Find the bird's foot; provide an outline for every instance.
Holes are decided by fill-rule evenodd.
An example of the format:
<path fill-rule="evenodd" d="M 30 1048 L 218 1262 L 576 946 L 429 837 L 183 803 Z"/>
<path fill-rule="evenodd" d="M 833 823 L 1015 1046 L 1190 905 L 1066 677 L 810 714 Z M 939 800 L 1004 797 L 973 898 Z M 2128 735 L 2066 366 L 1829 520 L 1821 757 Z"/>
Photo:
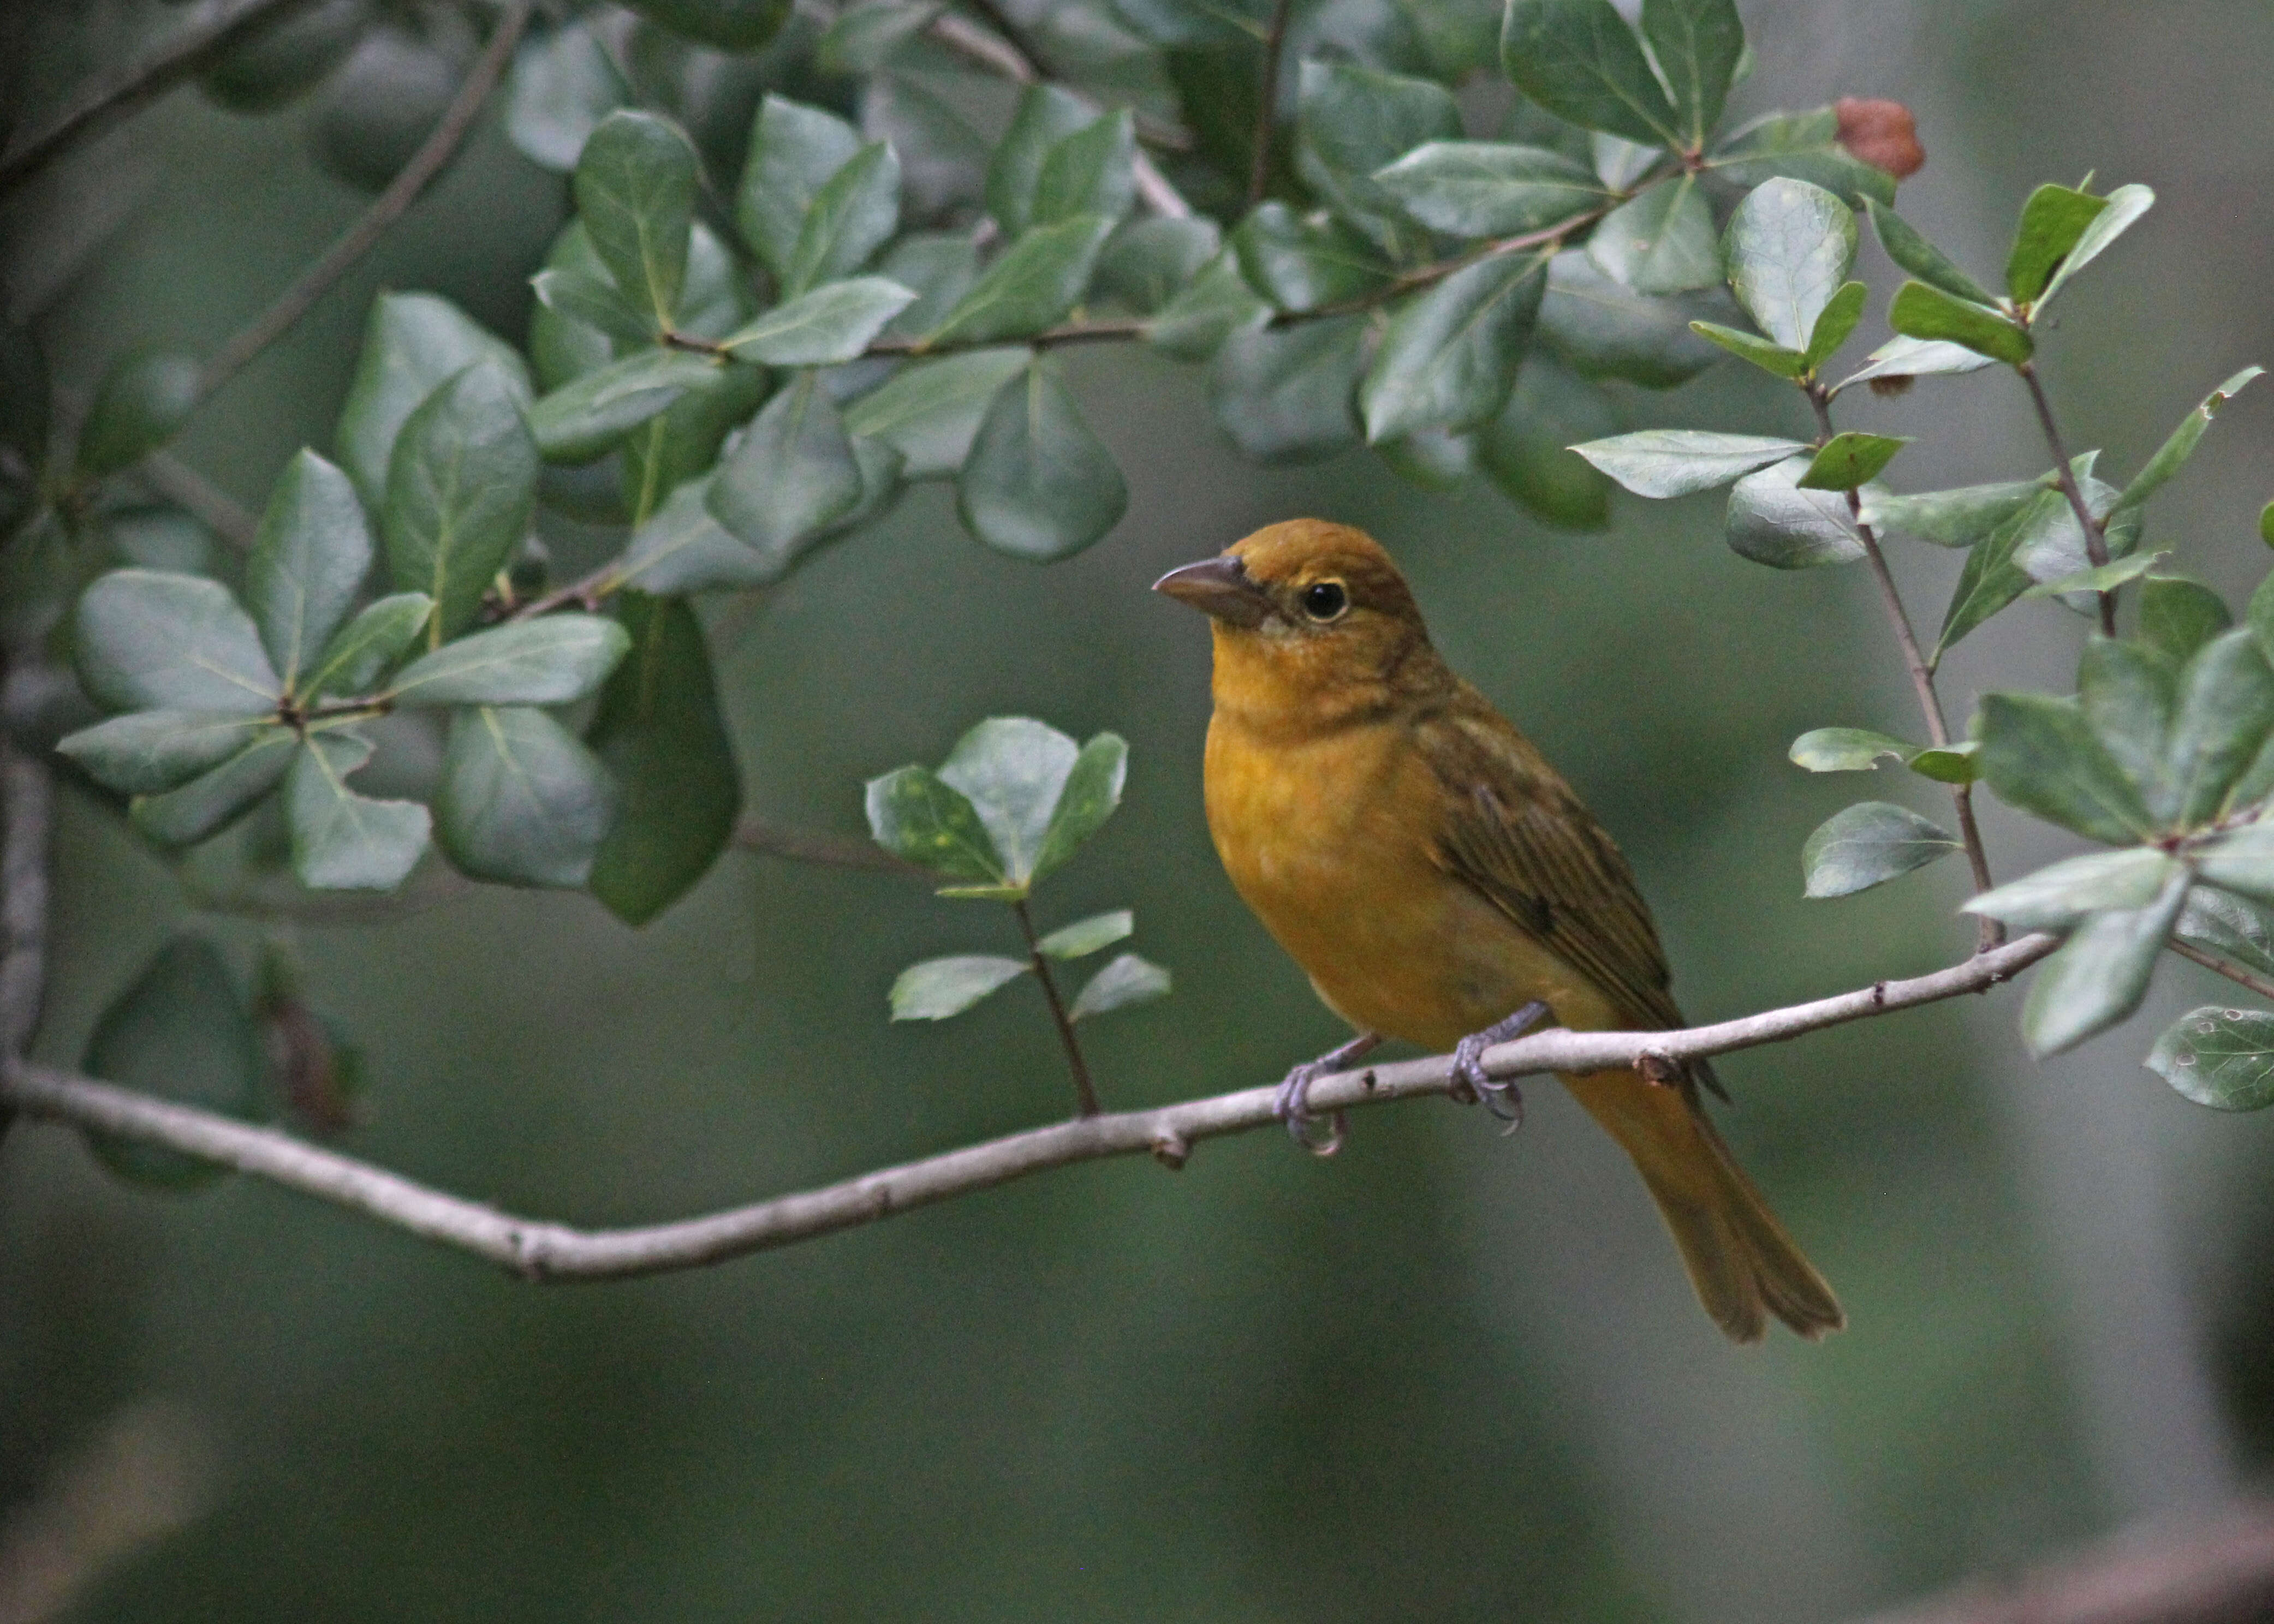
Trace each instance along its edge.
<path fill-rule="evenodd" d="M 1513 1080 L 1502 1081 L 1490 1079 L 1483 1068 L 1482 1056 L 1489 1048 L 1521 1036 L 1549 1012 L 1545 1004 L 1534 999 L 1482 1031 L 1464 1037 L 1455 1047 L 1452 1066 L 1454 1084 L 1453 1097 L 1465 1103 L 1483 1101 L 1492 1114 L 1508 1125 L 1504 1132 L 1512 1132 L 1522 1124 L 1524 1107 L 1520 1090 Z"/>
<path fill-rule="evenodd" d="M 1378 1034 L 1364 1034 L 1316 1058 L 1293 1067 L 1283 1080 L 1275 1101 L 1273 1115 L 1284 1123 L 1296 1143 L 1317 1156 L 1330 1156 L 1341 1148 L 1345 1138 L 1346 1115 L 1338 1109 L 1328 1117 L 1323 1136 L 1314 1132 L 1320 1120 L 1308 1109 L 1307 1093 L 1315 1079 L 1330 1073 L 1367 1054 L 1383 1041 Z"/>

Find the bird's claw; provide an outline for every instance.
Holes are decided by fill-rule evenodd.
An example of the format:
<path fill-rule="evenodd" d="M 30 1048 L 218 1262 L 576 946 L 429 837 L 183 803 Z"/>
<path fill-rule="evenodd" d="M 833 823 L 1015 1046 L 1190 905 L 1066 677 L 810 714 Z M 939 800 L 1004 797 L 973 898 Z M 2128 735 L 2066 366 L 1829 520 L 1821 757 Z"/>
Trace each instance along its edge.
<path fill-rule="evenodd" d="M 1327 1061 L 1315 1060 L 1300 1064 L 1291 1070 L 1281 1085 L 1274 1104 L 1274 1115 L 1284 1123 L 1295 1143 L 1315 1156 L 1332 1156 L 1342 1147 L 1346 1137 L 1346 1114 L 1337 1109 L 1325 1119 L 1326 1130 L 1322 1136 L 1314 1132 L 1321 1120 L 1308 1109 L 1307 1094 L 1311 1084 L 1330 1069 Z"/>
<path fill-rule="evenodd" d="M 1481 1058 L 1489 1048 L 1522 1035 L 1547 1013 L 1547 1006 L 1535 999 L 1491 1026 L 1459 1040 L 1452 1058 L 1453 1097 L 1465 1104 L 1481 1101 L 1496 1118 L 1507 1124 L 1502 1134 L 1512 1134 L 1521 1126 L 1525 1111 L 1521 1092 L 1514 1079 L 1500 1080 L 1488 1077 Z"/>

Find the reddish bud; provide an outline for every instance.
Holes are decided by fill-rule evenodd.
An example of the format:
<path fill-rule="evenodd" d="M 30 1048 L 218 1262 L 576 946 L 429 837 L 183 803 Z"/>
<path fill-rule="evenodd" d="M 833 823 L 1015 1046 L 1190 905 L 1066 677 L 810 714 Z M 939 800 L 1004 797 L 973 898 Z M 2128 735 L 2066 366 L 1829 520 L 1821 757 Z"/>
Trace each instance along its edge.
<path fill-rule="evenodd" d="M 1906 105 L 1892 100 L 1841 98 L 1835 104 L 1838 144 L 1855 157 L 1901 180 L 1921 169 L 1926 158 L 1917 138 L 1914 116 Z"/>

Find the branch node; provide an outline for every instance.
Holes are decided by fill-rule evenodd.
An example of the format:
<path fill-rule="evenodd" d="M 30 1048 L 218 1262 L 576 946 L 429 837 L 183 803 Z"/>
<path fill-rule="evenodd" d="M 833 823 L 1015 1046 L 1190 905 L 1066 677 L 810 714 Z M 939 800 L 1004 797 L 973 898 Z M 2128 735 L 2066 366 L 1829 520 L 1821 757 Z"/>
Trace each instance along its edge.
<path fill-rule="evenodd" d="M 1163 1128 L 1155 1134 L 1149 1144 L 1149 1151 L 1155 1160 L 1171 1171 L 1182 1171 L 1192 1152 L 1191 1140 L 1173 1128 Z"/>
<path fill-rule="evenodd" d="M 1672 1056 L 1662 1049 L 1645 1049 L 1635 1058 L 1634 1067 L 1646 1080 L 1657 1086 L 1666 1086 L 1674 1085 L 1682 1074 L 1681 1064 Z"/>

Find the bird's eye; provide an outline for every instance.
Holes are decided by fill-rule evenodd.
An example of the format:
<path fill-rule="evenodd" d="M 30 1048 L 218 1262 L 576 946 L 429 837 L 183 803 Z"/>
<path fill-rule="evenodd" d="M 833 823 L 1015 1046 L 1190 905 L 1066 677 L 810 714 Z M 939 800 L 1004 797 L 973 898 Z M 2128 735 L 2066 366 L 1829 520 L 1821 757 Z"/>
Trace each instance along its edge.
<path fill-rule="evenodd" d="M 1321 581 L 1305 589 L 1300 600 L 1305 613 L 1314 621 L 1323 623 L 1332 621 L 1344 613 L 1349 605 L 1346 592 L 1340 582 Z"/>

